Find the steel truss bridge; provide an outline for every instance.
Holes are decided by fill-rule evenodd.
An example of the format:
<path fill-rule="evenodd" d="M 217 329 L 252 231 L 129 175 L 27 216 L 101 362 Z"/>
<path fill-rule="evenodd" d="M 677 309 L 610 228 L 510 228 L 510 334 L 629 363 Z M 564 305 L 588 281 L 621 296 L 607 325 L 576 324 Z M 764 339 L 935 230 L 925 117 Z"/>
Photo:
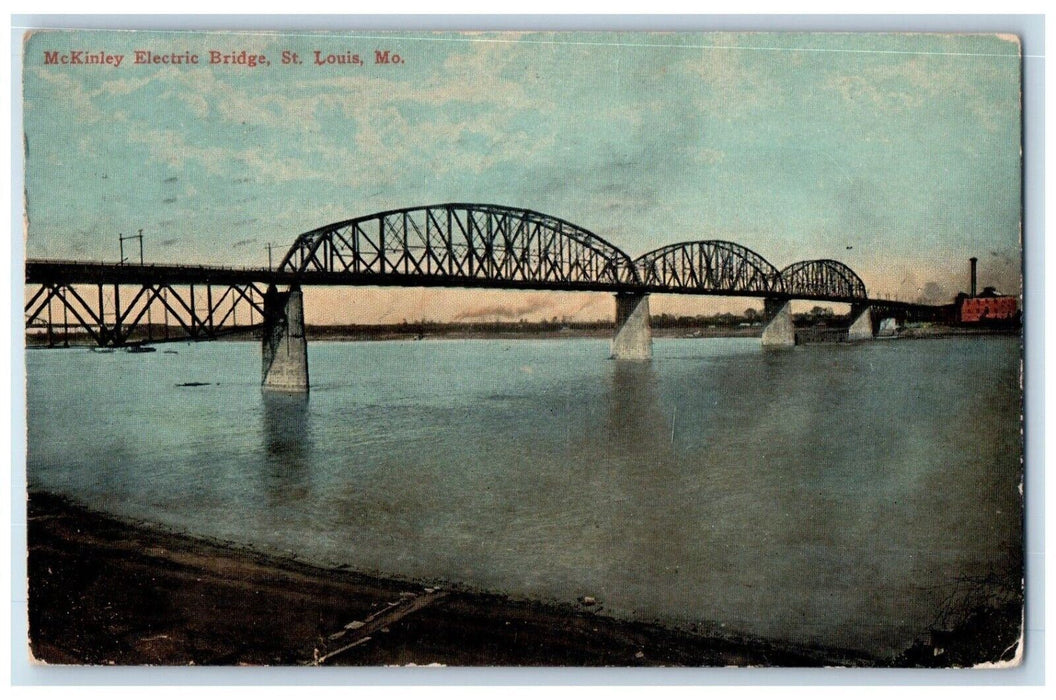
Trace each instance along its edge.
<path fill-rule="evenodd" d="M 832 259 L 799 261 L 780 270 L 756 252 L 730 241 L 710 240 L 675 243 L 633 258 L 596 234 L 563 219 L 525 209 L 487 204 L 448 203 L 386 211 L 330 224 L 299 235 L 276 269 L 185 265 L 154 265 L 30 259 L 26 264 L 26 327 L 46 329 L 50 340 L 58 333 L 83 332 L 100 346 L 119 346 L 148 339 L 157 342 L 179 327 L 178 339 L 211 339 L 230 332 L 259 327 L 265 314 L 264 297 L 270 286 L 401 286 L 609 292 L 617 294 L 673 293 L 764 298 L 770 304 L 794 299 L 841 303 L 882 309 L 890 314 L 925 320 L 938 317 L 942 308 L 870 298 L 863 280 L 847 265 Z"/>

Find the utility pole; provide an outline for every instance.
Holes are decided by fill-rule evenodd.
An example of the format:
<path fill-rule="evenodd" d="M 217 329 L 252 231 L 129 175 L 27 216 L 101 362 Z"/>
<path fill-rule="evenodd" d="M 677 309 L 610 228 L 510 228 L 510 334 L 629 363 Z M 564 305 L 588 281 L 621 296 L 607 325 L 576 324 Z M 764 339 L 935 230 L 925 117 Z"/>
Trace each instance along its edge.
<path fill-rule="evenodd" d="M 138 239 L 139 245 L 139 257 L 141 266 L 144 262 L 143 249 L 143 229 L 139 229 L 137 234 L 126 236 L 119 236 L 120 256 L 120 263 L 124 264 L 127 260 L 124 253 L 124 241 L 129 240 Z"/>
<path fill-rule="evenodd" d="M 272 245 L 269 241 L 266 245 L 268 256 L 268 270 L 271 271 L 272 269 Z"/>
<path fill-rule="evenodd" d="M 124 241 L 137 239 L 139 244 L 139 262 L 142 267 L 144 263 L 143 234 L 143 229 L 139 228 L 136 234 L 125 236 L 119 236 L 120 256 L 120 264 L 124 264 L 127 260 L 124 253 Z M 148 296 L 146 312 L 147 316 L 147 332 L 148 340 L 152 340 L 152 326 L 151 305 L 152 299 Z M 115 314 L 119 312 L 115 305 Z"/>

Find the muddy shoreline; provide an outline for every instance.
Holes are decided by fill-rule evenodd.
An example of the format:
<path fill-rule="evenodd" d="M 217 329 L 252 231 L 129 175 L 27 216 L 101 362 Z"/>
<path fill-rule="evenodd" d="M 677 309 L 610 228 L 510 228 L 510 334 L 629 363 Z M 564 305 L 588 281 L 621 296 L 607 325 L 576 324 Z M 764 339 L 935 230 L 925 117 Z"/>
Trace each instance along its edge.
<path fill-rule="evenodd" d="M 773 642 L 669 629 L 656 624 L 616 620 L 599 611 L 604 601 L 590 605 L 527 601 L 455 587 L 380 578 L 338 569 L 326 569 L 226 544 L 193 538 L 94 512 L 50 494 L 33 492 L 28 502 L 29 633 L 33 658 L 50 664 L 289 665 L 611 666 L 873 666 L 884 663 L 855 652 L 801 648 Z"/>

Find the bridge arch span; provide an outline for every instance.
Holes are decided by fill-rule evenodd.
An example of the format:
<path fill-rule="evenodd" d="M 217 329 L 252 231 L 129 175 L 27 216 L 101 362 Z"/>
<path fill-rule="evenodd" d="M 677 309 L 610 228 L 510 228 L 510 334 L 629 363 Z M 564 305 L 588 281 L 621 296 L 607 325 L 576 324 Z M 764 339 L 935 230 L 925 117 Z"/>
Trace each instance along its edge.
<path fill-rule="evenodd" d="M 638 283 L 634 263 L 626 253 L 588 230 L 565 220 L 527 209 L 492 204 L 448 203 L 384 211 L 330 224 L 300 235 L 280 263 L 280 270 L 307 275 L 321 273 L 341 277 L 362 278 L 364 283 L 397 284 L 413 277 L 415 285 L 486 286 L 607 290 Z"/>
<path fill-rule="evenodd" d="M 796 262 L 783 269 L 780 273 L 785 292 L 791 297 L 815 299 L 831 299 L 835 301 L 867 300 L 867 291 L 864 282 L 850 267 L 839 261 L 826 259 Z"/>
<path fill-rule="evenodd" d="M 721 240 L 707 240 L 673 244 L 646 253 L 634 261 L 642 284 L 653 291 L 663 291 L 677 293 L 708 293 L 738 295 L 756 295 L 782 291 L 782 281 L 778 269 L 759 254 L 740 244 Z"/>

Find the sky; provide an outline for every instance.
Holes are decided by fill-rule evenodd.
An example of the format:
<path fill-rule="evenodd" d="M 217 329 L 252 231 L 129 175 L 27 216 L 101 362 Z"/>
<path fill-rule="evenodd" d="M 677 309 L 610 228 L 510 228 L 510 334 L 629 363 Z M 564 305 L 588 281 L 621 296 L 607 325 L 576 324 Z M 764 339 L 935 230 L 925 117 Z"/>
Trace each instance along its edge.
<path fill-rule="evenodd" d="M 271 243 L 276 261 L 300 233 L 332 222 L 388 209 L 453 201 L 491 203 L 532 209 L 573 221 L 634 256 L 679 241 L 722 239 L 746 245 L 780 268 L 803 259 L 836 258 L 861 275 L 871 295 L 943 303 L 968 286 L 968 257 L 979 257 L 979 283 L 1017 294 L 1021 286 L 1021 141 L 1020 44 L 1012 37 L 992 35 L 730 33 L 445 33 L 304 34 L 79 31 L 35 33 L 24 41 L 27 257 L 116 261 L 119 237 L 143 229 L 145 261 L 263 266 Z M 307 291 L 305 312 L 310 323 L 558 317 L 588 320 L 613 316 L 613 300 L 605 294 L 361 288 Z M 711 313 L 758 305 L 745 300 L 653 295 L 652 313 Z M 162 57 L 199 55 L 199 64 L 134 63 L 136 50 Z M 210 64 L 210 50 L 221 56 L 264 55 L 266 65 Z M 103 58 L 102 64 L 62 64 L 72 51 Z M 326 62 L 326 56 L 360 57 L 362 64 Z M 375 63 L 375 51 L 390 51 L 390 63 Z"/>

